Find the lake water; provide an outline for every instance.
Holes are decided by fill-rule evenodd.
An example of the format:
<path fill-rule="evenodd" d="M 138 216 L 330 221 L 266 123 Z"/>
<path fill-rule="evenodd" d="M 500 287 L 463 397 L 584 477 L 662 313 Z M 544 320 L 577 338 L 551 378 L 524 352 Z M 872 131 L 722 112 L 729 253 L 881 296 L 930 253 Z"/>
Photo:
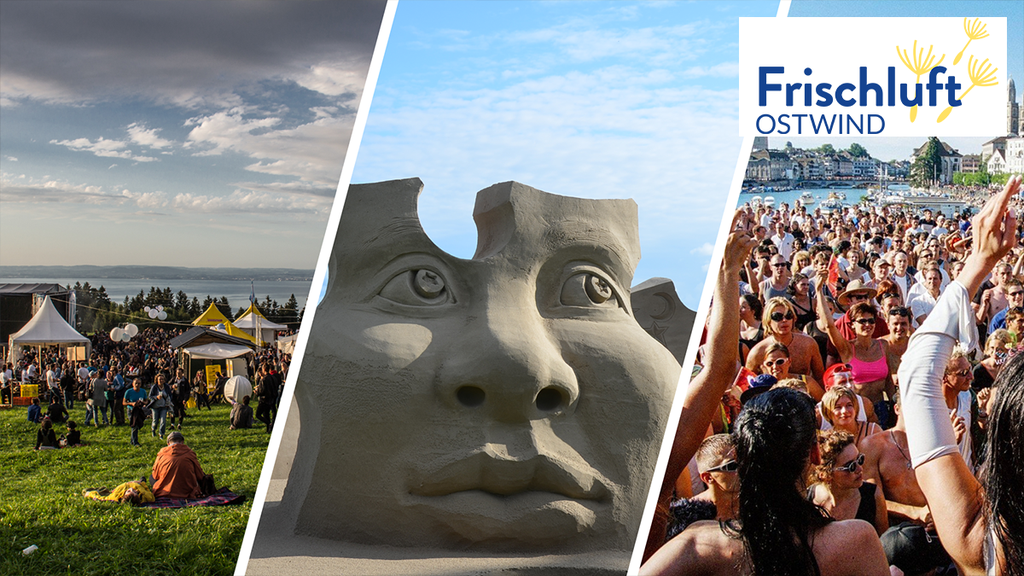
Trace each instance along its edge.
<path fill-rule="evenodd" d="M 179 290 L 185 292 L 189 298 L 196 297 L 201 303 L 208 295 L 219 300 L 222 296 L 227 297 L 232 309 L 248 308 L 251 286 L 254 286 L 257 299 L 261 303 L 268 295 L 280 305 L 284 305 L 293 293 L 296 297 L 300 311 L 305 304 L 312 281 L 281 280 L 277 281 L 257 281 L 252 285 L 247 281 L 195 280 L 165 280 L 104 278 L 0 278 L 0 283 L 55 283 L 74 286 L 76 282 L 98 288 L 102 285 L 113 302 L 121 303 L 127 295 L 131 299 L 141 290 L 148 295 L 152 286 L 161 289 L 170 287 L 175 296 Z"/>
<path fill-rule="evenodd" d="M 846 194 L 844 204 L 855 205 L 867 194 L 867 190 L 862 188 L 839 188 L 835 189 L 823 188 L 807 188 L 805 189 L 798 189 L 782 192 L 771 192 L 743 193 L 739 195 L 739 205 L 749 202 L 755 196 L 771 196 L 775 198 L 775 206 L 777 207 L 782 203 L 787 203 L 792 209 L 796 202 L 805 192 L 810 192 L 815 198 L 814 203 L 807 206 L 809 210 L 812 210 L 829 197 L 829 192 L 840 191 Z M 910 187 L 905 184 L 894 184 L 887 187 L 894 192 L 906 192 Z"/>

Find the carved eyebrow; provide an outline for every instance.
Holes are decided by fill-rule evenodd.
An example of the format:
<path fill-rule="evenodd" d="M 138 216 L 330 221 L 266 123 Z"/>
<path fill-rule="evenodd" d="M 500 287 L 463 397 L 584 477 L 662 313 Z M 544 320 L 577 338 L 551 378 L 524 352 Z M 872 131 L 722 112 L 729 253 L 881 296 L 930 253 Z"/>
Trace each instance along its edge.
<path fill-rule="evenodd" d="M 379 244 L 388 245 L 400 240 L 407 241 L 412 240 L 430 242 L 418 219 L 414 217 L 398 216 L 393 218 L 377 230 L 375 234 L 367 238 L 361 243 L 363 248 L 371 248 Z"/>
<path fill-rule="evenodd" d="M 546 245 L 554 249 L 561 249 L 574 246 L 587 245 L 593 245 L 597 254 L 607 254 L 607 258 L 617 265 L 625 267 L 631 275 L 639 259 L 638 249 L 631 250 L 617 238 L 618 234 L 610 228 L 597 226 L 590 222 L 566 220 L 552 223 L 542 234 L 541 240 Z"/>

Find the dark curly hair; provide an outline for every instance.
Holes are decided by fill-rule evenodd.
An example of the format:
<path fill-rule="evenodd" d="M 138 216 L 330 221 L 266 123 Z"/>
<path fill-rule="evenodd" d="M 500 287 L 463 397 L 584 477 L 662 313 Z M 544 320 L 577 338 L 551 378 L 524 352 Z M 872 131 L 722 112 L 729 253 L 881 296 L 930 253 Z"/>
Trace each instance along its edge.
<path fill-rule="evenodd" d="M 812 449 L 817 441 L 817 427 L 814 414 L 814 402 L 808 395 L 788 388 L 778 388 L 757 396 L 746 404 L 735 425 L 739 480 L 739 517 L 741 524 L 737 531 L 742 538 L 756 576 L 792 575 L 805 574 L 818 576 L 820 571 L 810 545 L 810 538 L 814 532 L 832 521 L 821 508 L 806 500 L 802 492 L 803 478 Z"/>

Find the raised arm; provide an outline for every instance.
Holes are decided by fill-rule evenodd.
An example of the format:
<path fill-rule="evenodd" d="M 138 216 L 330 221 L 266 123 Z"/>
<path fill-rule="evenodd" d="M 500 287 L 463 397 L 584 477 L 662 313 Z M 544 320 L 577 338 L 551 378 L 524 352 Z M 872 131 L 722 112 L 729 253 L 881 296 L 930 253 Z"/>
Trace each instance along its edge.
<path fill-rule="evenodd" d="M 734 382 L 738 368 L 739 317 L 737 302 L 739 298 L 738 277 L 739 271 L 756 241 L 745 229 L 736 229 L 741 220 L 739 211 L 733 221 L 733 230 L 728 237 L 721 266 L 717 276 L 709 322 L 704 367 L 688 386 L 665 477 L 659 492 L 659 507 L 667 507 L 675 481 L 692 457 L 704 437 L 725 392 Z M 651 555 L 664 538 L 664 525 L 659 525 L 657 516 L 646 547 L 646 555 Z"/>
<path fill-rule="evenodd" d="M 816 309 L 819 319 L 819 327 L 824 327 L 833 345 L 836 349 L 842 362 L 848 363 L 853 354 L 853 350 L 849 342 L 841 333 L 836 325 L 828 308 L 825 295 L 823 290 L 818 290 L 816 296 Z M 816 283 L 820 286 L 826 286 L 828 275 L 828 271 L 818 271 L 816 274 Z"/>
<path fill-rule="evenodd" d="M 680 424 L 673 447 L 673 457 L 681 457 L 680 471 L 694 454 L 725 392 L 734 381 L 738 367 L 739 316 L 737 302 L 739 298 L 738 285 L 738 272 L 755 241 L 747 231 L 735 229 L 728 237 L 721 267 L 717 276 L 708 330 L 706 361 L 701 371 L 692 381 L 685 396 Z"/>
<path fill-rule="evenodd" d="M 958 340 L 970 347 L 977 344 L 977 335 L 969 304 L 971 298 L 994 265 L 1014 247 L 1016 240 L 1016 217 L 1007 207 L 1011 199 L 1020 190 L 1021 178 L 1017 176 L 1011 178 L 1002 192 L 993 196 L 976 216 L 973 227 L 975 247 L 958 279 L 949 285 L 931 314 L 912 338 L 900 369 L 899 378 L 903 387 L 902 404 L 907 426 L 909 448 L 919 484 L 929 502 L 935 526 L 947 551 L 962 571 L 979 572 L 984 568 L 982 544 L 985 536 L 984 503 L 981 488 L 957 449 L 954 431 L 943 396 L 941 380 L 954 344 Z"/>

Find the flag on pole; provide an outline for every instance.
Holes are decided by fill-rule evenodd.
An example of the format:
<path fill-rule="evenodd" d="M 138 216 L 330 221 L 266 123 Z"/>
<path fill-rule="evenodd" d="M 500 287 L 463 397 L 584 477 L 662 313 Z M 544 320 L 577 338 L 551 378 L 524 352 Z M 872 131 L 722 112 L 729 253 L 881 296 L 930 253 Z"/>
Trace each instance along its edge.
<path fill-rule="evenodd" d="M 256 302 L 256 298 L 254 288 L 254 281 L 251 281 L 251 286 L 250 303 L 254 305 L 255 305 Z"/>

